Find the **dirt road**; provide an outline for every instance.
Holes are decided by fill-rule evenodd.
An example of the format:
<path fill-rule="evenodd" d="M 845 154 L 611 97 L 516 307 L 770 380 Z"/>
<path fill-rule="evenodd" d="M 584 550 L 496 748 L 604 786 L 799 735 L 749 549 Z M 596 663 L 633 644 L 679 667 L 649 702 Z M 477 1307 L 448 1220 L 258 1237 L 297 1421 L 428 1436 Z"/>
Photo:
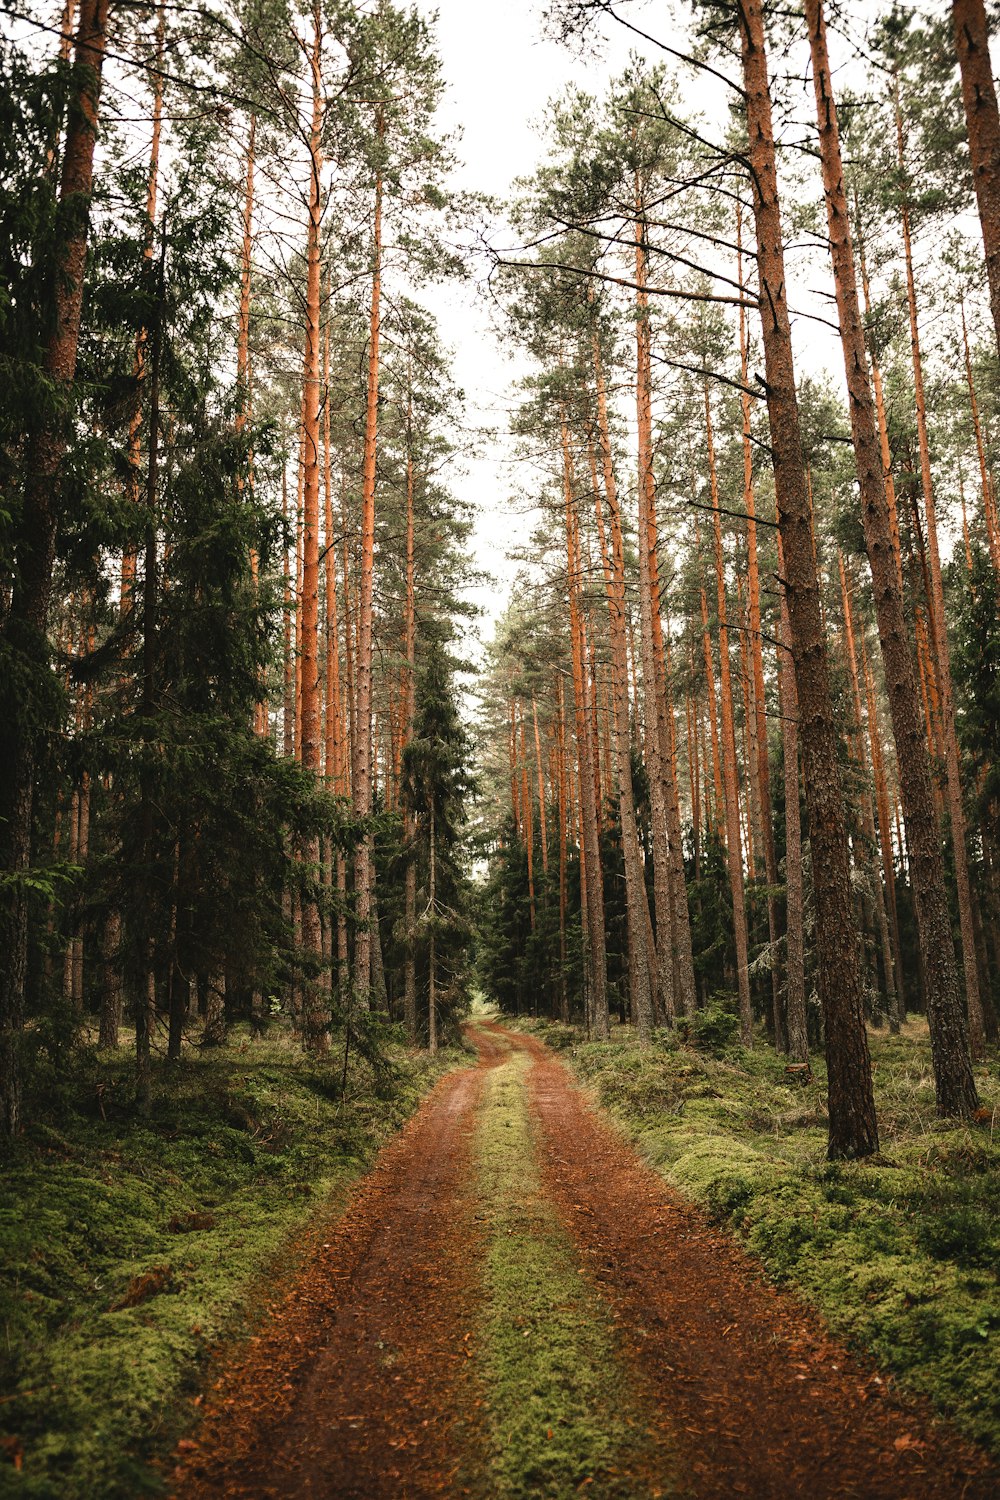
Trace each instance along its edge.
<path fill-rule="evenodd" d="M 695 1497 L 877 1497 L 881 1500 L 984 1500 L 998 1493 L 998 1477 L 980 1453 L 919 1408 L 897 1403 L 873 1370 L 855 1361 L 795 1299 L 774 1289 L 730 1238 L 713 1230 L 700 1213 L 679 1201 L 586 1100 L 556 1057 L 531 1038 L 486 1022 L 467 1028 L 480 1062 L 443 1079 L 351 1199 L 345 1214 L 281 1300 L 262 1332 L 214 1389 L 202 1428 L 180 1455 L 173 1486 L 179 1500 L 458 1495 L 683 1494 Z M 565 1232 L 591 1299 L 615 1330 L 615 1358 L 647 1426 L 644 1466 L 620 1465 L 580 1477 L 551 1464 L 513 1486 L 497 1446 L 504 1441 L 492 1404 L 486 1257 L 491 1211 L 477 1174 L 477 1144 L 489 1106 L 488 1073 L 515 1065 L 530 1123 L 529 1163 Z M 670 1453 L 661 1480 L 649 1477 L 650 1454 Z M 554 1436 L 543 1418 L 536 1437 L 541 1452 Z M 646 1475 L 634 1490 L 623 1475 Z"/>

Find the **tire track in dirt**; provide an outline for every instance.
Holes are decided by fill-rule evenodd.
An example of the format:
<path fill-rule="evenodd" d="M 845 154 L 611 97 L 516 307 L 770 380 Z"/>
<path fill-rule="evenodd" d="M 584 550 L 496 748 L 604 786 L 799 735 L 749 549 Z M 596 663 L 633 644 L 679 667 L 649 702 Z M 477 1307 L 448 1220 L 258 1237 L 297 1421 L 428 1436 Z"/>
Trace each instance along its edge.
<path fill-rule="evenodd" d="M 744 1496 L 759 1500 L 848 1500 L 990 1500 L 1000 1492 L 1000 1475 L 982 1451 L 933 1416 L 928 1406 L 904 1400 L 877 1382 L 874 1370 L 847 1352 L 796 1298 L 767 1284 L 760 1268 L 730 1237 L 712 1229 L 702 1212 L 676 1197 L 621 1136 L 595 1112 L 557 1058 L 537 1040 L 486 1022 L 469 1036 L 488 1050 L 500 1039 L 532 1056 L 529 1090 L 537 1125 L 543 1182 L 572 1234 L 590 1278 L 612 1308 L 644 1394 L 683 1448 L 681 1468 L 698 1498 Z"/>
<path fill-rule="evenodd" d="M 478 1043 L 479 1067 L 455 1071 L 443 1078 L 352 1194 L 344 1213 L 244 1353 L 218 1383 L 196 1439 L 181 1446 L 183 1457 L 173 1476 L 173 1492 L 182 1500 L 317 1500 L 321 1497 L 390 1497 L 464 1494 L 463 1459 L 477 1460 L 479 1441 L 466 1415 L 476 1407 L 469 1332 L 475 1327 L 480 1291 L 481 1238 L 474 1214 L 472 1149 L 484 1072 L 510 1055 L 506 1043 L 488 1037 Z"/>

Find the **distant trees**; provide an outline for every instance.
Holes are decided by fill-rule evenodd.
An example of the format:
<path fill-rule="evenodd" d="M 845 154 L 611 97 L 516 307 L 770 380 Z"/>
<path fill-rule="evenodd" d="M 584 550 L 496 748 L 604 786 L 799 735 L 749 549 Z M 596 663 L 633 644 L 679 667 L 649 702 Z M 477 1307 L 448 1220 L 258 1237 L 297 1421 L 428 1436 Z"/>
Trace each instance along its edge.
<path fill-rule="evenodd" d="M 777 1048 L 804 1062 L 809 1045 L 825 1047 L 830 1087 L 830 1155 L 852 1157 L 878 1150 L 865 1025 L 886 1017 L 897 1027 L 905 1002 L 928 1013 L 940 1113 L 970 1116 L 978 1104 L 973 1065 L 985 1028 L 995 1035 L 995 801 L 976 700 L 989 701 L 988 668 L 972 689 L 964 620 L 983 587 L 985 550 L 995 557 L 996 507 L 981 397 L 995 419 L 993 359 L 974 370 L 967 309 L 983 307 L 973 248 L 942 237 L 942 213 L 972 199 L 961 170 L 966 128 L 988 252 L 991 84 L 983 7 L 954 5 L 958 48 L 935 18 L 895 8 L 872 31 L 886 69 L 875 80 L 855 58 L 844 109 L 852 152 L 844 166 L 824 6 L 809 0 L 801 27 L 754 0 L 705 10 L 705 52 L 689 61 L 735 102 L 739 124 L 723 142 L 683 113 L 684 77 L 637 64 L 598 101 L 571 91 L 549 109 L 548 155 L 517 209 L 527 249 L 501 272 L 515 331 L 537 364 L 516 429 L 545 477 L 533 497 L 545 521 L 490 659 L 483 749 L 498 801 L 482 962 L 487 983 L 526 946 L 522 924 L 537 903 L 537 828 L 566 839 L 561 868 L 573 874 L 535 991 L 508 970 L 496 991 L 505 1003 L 581 1012 L 597 1032 L 587 986 L 574 997 L 574 952 L 593 949 L 585 790 L 596 788 L 605 896 L 620 882 L 646 899 L 627 899 L 629 961 L 613 963 L 614 899 L 606 904 L 609 992 L 643 1035 L 722 988 L 736 1000 L 745 1045 L 763 1020 Z M 784 222 L 807 223 L 824 199 L 848 400 L 801 374 L 800 346 L 811 318 Z M 767 58 L 772 27 L 810 70 L 821 171 L 783 182 Z M 530 698 L 559 745 L 560 721 L 582 711 L 592 719 L 589 753 L 563 767 L 516 733 Z M 568 435 L 567 491 L 578 519 L 573 551 L 561 565 L 553 549 L 558 449 L 544 423 L 559 410 Z M 583 34 L 606 10 L 585 0 L 563 0 L 549 14 L 562 35 Z M 914 238 L 922 256 L 962 267 L 960 288 L 921 289 Z M 921 344 L 922 294 L 955 333 L 928 353 Z M 987 613 L 978 613 L 981 662 L 989 662 Z M 697 989 L 686 999 L 683 958 L 690 950 Z M 579 635 L 589 641 L 583 676 L 573 666 Z M 629 857 L 629 806 L 634 807 L 637 857 Z M 524 816 L 537 771 L 540 808 Z M 996 569 L 986 610 L 996 630 Z M 941 542 L 959 535 L 949 570 Z M 960 62 L 967 121 L 958 112 Z M 781 81 L 783 109 L 796 85 Z"/>

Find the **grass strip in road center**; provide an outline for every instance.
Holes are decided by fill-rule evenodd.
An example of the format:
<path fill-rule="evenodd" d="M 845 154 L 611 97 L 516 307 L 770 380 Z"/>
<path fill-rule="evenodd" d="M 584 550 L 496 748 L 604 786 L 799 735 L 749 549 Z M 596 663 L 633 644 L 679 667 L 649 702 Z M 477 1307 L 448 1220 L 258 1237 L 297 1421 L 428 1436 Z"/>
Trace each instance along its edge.
<path fill-rule="evenodd" d="M 651 1448 L 645 1414 L 630 1388 L 631 1377 L 619 1358 L 614 1326 L 595 1289 L 583 1275 L 573 1245 L 541 1190 L 524 1079 L 531 1059 L 517 1052 L 487 1079 L 479 1138 L 479 1213 L 488 1220 L 485 1324 L 480 1342 L 492 1442 L 493 1494 L 503 1497 L 564 1497 L 582 1491 L 594 1497 L 674 1493 L 668 1483 L 649 1478 Z M 637 1466 L 642 1472 L 642 1490 L 636 1490 Z"/>

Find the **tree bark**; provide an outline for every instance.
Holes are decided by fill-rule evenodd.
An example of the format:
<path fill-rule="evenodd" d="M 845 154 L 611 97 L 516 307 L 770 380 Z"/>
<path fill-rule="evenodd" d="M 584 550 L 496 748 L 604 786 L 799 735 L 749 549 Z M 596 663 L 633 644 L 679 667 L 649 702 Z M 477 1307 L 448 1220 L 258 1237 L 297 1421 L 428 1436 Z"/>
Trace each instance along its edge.
<path fill-rule="evenodd" d="M 953 0 L 952 13 L 956 51 L 959 64 L 973 179 L 982 231 L 991 305 L 998 347 L 1000 351 L 1000 120 L 990 58 L 988 27 L 984 0 Z"/>
<path fill-rule="evenodd" d="M 592 349 L 597 405 L 597 424 L 601 455 L 604 494 L 607 501 L 611 546 L 606 546 L 599 492 L 594 483 L 595 504 L 603 557 L 607 557 L 605 588 L 608 605 L 614 706 L 614 741 L 626 887 L 627 938 L 632 1001 L 636 1016 L 652 1016 L 653 954 L 648 953 L 646 936 L 649 925 L 648 904 L 639 845 L 632 774 L 623 532 L 611 448 L 605 381 L 601 357 L 599 332 L 595 323 L 592 328 Z"/>
<path fill-rule="evenodd" d="M 782 588 L 780 611 L 780 643 L 777 651 L 783 751 L 786 848 L 786 1015 L 789 1055 L 793 1062 L 804 1063 L 808 1061 L 808 1034 L 805 995 L 803 874 L 799 795 L 798 709 L 787 602 Z M 778 536 L 779 571 L 783 572 L 780 535 Z"/>
<path fill-rule="evenodd" d="M 857 292 L 835 104 L 829 70 L 822 0 L 805 0 L 812 57 L 828 228 L 849 397 L 851 422 L 866 541 L 895 742 L 925 978 L 939 1112 L 950 1115 L 970 1113 L 978 1104 L 970 1063 L 956 969 L 927 748 L 920 723 L 918 695 L 895 562 Z M 960 825 L 955 838 L 964 844 L 964 825 Z"/>
<path fill-rule="evenodd" d="M 607 997 L 607 978 L 603 881 L 600 859 L 599 828 L 594 791 L 593 756 L 587 676 L 588 672 L 580 607 L 580 554 L 573 471 L 568 428 L 564 412 L 561 417 L 565 521 L 567 542 L 567 582 L 570 624 L 580 805 L 581 867 L 586 890 L 585 904 L 590 995 L 589 1013 L 595 1038 L 606 1041 L 610 1033 Z"/>
<path fill-rule="evenodd" d="M 717 607 L 719 630 L 720 690 L 722 713 L 722 748 L 728 865 L 733 911 L 741 1043 L 747 1047 L 753 1044 L 753 1026 L 748 969 L 748 943 L 742 850 L 738 796 L 738 776 L 732 695 L 722 534 L 715 454 L 708 383 L 704 383 L 705 429 L 713 514 L 713 550 L 717 590 Z"/>
<path fill-rule="evenodd" d="M 962 955 L 966 994 L 968 1042 L 974 1057 L 984 1055 L 985 1035 L 976 956 L 965 824 L 946 619 L 927 423 L 908 209 L 905 197 L 901 209 L 921 479 L 927 530 L 927 550 L 930 573 L 928 603 L 940 699 L 945 758 L 947 796 L 960 924 Z M 950 1082 L 938 1095 L 938 1109 L 947 1114 L 966 1113 L 977 1106 L 974 1083 L 956 1055 L 947 1066 Z M 942 1046 L 959 1051 L 963 1040 L 953 1021 L 942 1015 Z M 904 168 L 904 141 L 902 115 L 897 88 L 896 99 L 897 151 L 900 169 Z M 908 834 L 912 862 L 915 852 Z"/>
<path fill-rule="evenodd" d="M 302 583 L 299 617 L 299 655 L 301 715 L 301 761 L 304 769 L 318 778 L 322 771 L 318 640 L 319 600 L 319 513 L 321 464 L 320 400 L 321 396 L 321 176 L 323 164 L 322 134 L 325 110 L 322 71 L 322 31 L 318 7 L 314 19 L 314 36 L 309 59 L 312 84 L 312 114 L 310 138 L 310 184 L 306 250 L 306 320 L 303 370 Z M 327 1004 L 328 983 L 323 981 L 323 940 L 318 895 L 321 878 L 321 858 L 319 834 L 309 834 L 304 841 L 302 852 L 307 882 L 302 901 L 302 947 L 312 970 L 307 976 L 303 1013 L 304 1030 L 309 1047 L 320 1054 L 329 1046 Z"/>
<path fill-rule="evenodd" d="M 379 171 L 375 181 L 373 227 L 373 261 L 369 325 L 369 343 L 362 490 L 362 511 L 358 640 L 355 668 L 357 705 L 354 750 L 353 809 L 358 819 L 370 819 L 372 807 L 372 706 L 373 590 L 376 468 L 380 361 L 380 314 L 382 246 L 382 177 Z M 354 987 L 359 1006 L 366 1010 L 370 1003 L 372 837 L 366 831 L 357 844 L 354 867 L 356 932 L 355 941 Z M 382 112 L 378 110 L 376 127 L 379 140 L 384 134 Z"/>
<path fill-rule="evenodd" d="M 826 1026 L 830 1119 L 828 1152 L 831 1158 L 862 1157 L 878 1151 L 878 1135 L 864 1011 L 859 935 L 851 887 L 847 820 L 837 761 L 837 735 L 830 688 L 796 393 L 786 287 L 765 37 L 761 0 L 738 0 L 758 262 L 759 296 L 779 530 L 783 545 L 785 583 L 799 708 L 799 728 L 811 842 L 819 990 Z"/>

